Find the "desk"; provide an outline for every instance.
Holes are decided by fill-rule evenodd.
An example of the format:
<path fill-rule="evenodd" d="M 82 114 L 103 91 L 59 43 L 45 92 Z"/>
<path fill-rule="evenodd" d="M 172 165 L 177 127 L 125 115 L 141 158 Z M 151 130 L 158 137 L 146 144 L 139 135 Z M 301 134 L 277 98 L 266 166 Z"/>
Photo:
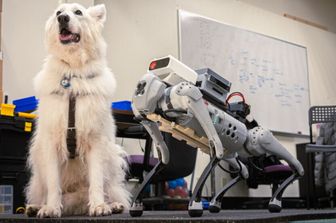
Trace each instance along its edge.
<path fill-rule="evenodd" d="M 126 138 L 148 139 L 148 135 L 146 131 L 139 122 L 139 121 L 135 120 L 135 117 L 132 111 L 124 110 L 119 110 L 113 109 L 112 111 L 113 117 L 114 115 L 115 122 L 117 129 L 117 137 Z M 130 129 L 134 129 L 131 132 Z"/>

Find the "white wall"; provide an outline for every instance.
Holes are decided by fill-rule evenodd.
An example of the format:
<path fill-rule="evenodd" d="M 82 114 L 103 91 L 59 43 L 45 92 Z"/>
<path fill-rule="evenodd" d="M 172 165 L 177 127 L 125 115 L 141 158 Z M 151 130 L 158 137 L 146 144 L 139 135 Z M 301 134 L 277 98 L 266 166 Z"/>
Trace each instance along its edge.
<path fill-rule="evenodd" d="M 332 32 L 336 33 L 336 12 L 335 14 L 336 8 L 336 0 L 317 0 L 319 1 L 313 0 L 238 0 L 244 2 L 275 13 L 279 15 L 283 15 L 285 13 L 305 19 L 309 21 L 314 22 L 321 25 L 326 27 Z"/>
<path fill-rule="evenodd" d="M 115 99 L 119 100 L 130 99 L 138 80 L 146 71 L 150 58 L 164 56 L 168 54 L 178 57 L 178 42 L 177 9 L 182 9 L 209 17 L 236 26 L 306 46 L 308 50 L 311 100 L 312 104 L 336 104 L 336 96 L 333 85 L 336 81 L 334 55 L 336 51 L 336 35 L 332 33 L 323 31 L 285 18 L 275 14 L 236 0 L 98 0 L 94 3 L 106 3 L 108 15 L 104 33 L 108 46 L 108 63 L 116 75 L 119 87 Z M 32 78 L 39 70 L 45 56 L 43 41 L 44 23 L 57 5 L 58 0 L 4 0 L 3 11 L 3 30 L 2 43 L 4 54 L 4 90 L 13 99 L 33 95 Z M 306 142 L 306 139 L 290 137 L 276 136 L 295 155 L 295 143 Z M 208 156 L 200 154 L 198 158 L 196 172 L 196 180 L 207 161 Z M 138 142 L 124 142 L 131 153 L 140 153 Z M 288 191 L 287 195 L 294 196 L 298 195 L 298 187 L 295 183 Z M 254 196 L 264 196 L 267 188 L 249 192 Z M 242 194 L 243 186 L 235 195 Z M 223 179 L 218 181 L 223 183 Z"/>
<path fill-rule="evenodd" d="M 3 67 L 4 83 L 4 92 L 9 95 L 10 100 L 17 98 L 33 95 L 32 84 L 32 77 L 40 70 L 45 54 L 43 41 L 44 31 L 44 26 L 45 22 L 57 5 L 58 1 L 56 0 L 33 0 L 29 1 L 15 0 L 3 0 L 3 7 L 2 38 L 3 58 L 4 62 Z"/>

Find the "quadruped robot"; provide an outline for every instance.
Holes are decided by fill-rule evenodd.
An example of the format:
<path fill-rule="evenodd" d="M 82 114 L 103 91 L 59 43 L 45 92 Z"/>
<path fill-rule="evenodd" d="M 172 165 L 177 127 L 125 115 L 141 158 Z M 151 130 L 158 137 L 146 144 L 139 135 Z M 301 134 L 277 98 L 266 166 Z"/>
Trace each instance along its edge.
<path fill-rule="evenodd" d="M 143 212 L 142 197 L 142 192 L 153 176 L 159 173 L 169 162 L 169 151 L 160 132 L 160 123 L 149 118 L 153 114 L 157 114 L 168 120 L 181 126 L 193 129 L 196 135 L 203 139 L 207 138 L 207 145 L 210 156 L 210 161 L 201 175 L 194 189 L 188 205 L 188 212 L 191 217 L 198 217 L 202 215 L 203 211 L 201 200 L 201 192 L 206 180 L 212 169 L 218 165 L 221 160 L 225 161 L 240 174 L 226 184 L 211 200 L 209 210 L 211 212 L 219 212 L 222 198 L 227 191 L 238 182 L 249 177 L 248 169 L 237 157 L 243 157 L 258 156 L 266 154 L 275 156 L 286 161 L 292 168 L 293 174 L 280 185 L 273 195 L 269 203 L 269 211 L 278 213 L 281 209 L 281 195 L 288 185 L 304 174 L 303 168 L 299 161 L 292 156 L 278 141 L 271 132 L 257 125 L 250 127 L 247 123 L 244 116 L 239 114 L 241 104 L 234 102 L 229 110 L 225 105 L 227 95 L 230 90 L 231 83 L 208 68 L 195 71 L 171 56 L 162 58 L 156 59 L 150 63 L 148 72 L 141 79 L 138 83 L 132 101 L 132 108 L 135 116 L 145 128 L 152 138 L 159 155 L 159 161 L 147 175 L 135 193 L 130 211 L 132 217 L 141 216 Z M 183 140 L 187 141 L 191 138 L 186 136 Z"/>

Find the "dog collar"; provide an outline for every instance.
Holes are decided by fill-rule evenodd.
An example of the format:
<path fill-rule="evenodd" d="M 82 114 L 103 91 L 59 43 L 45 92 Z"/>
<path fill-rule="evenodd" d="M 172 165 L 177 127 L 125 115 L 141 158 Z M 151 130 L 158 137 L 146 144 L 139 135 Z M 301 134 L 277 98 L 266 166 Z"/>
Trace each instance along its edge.
<path fill-rule="evenodd" d="M 71 78 L 76 78 L 83 79 L 83 77 L 76 75 L 64 75 L 60 82 L 60 85 L 65 89 L 69 88 L 71 85 Z M 98 75 L 92 74 L 90 74 L 84 77 L 86 79 L 92 79 L 96 77 Z"/>

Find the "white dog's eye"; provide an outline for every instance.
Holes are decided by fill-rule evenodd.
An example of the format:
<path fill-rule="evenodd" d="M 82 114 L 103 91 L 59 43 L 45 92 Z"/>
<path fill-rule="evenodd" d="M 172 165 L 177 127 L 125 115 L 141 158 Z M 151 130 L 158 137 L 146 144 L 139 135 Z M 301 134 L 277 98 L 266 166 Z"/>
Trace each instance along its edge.
<path fill-rule="evenodd" d="M 56 17 L 57 16 L 61 14 L 61 11 L 57 11 L 56 13 Z"/>
<path fill-rule="evenodd" d="M 77 9 L 74 13 L 77 15 L 83 16 L 82 15 L 82 11 L 78 10 Z"/>

